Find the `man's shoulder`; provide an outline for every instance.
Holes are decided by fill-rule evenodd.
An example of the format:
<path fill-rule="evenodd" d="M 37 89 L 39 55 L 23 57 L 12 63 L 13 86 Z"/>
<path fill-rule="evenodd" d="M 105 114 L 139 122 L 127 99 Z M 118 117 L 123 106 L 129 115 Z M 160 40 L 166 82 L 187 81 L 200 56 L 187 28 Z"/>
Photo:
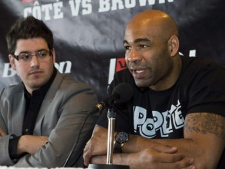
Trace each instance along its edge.
<path fill-rule="evenodd" d="M 181 56 L 182 62 L 182 72 L 187 74 L 192 75 L 209 74 L 207 73 L 212 74 L 210 73 L 215 74 L 213 73 L 218 72 L 225 73 L 225 67 L 222 65 L 221 64 L 209 59 L 201 57 L 187 57 Z"/>
<path fill-rule="evenodd" d="M 85 82 L 83 82 L 76 79 L 70 74 L 67 74 L 63 75 L 63 83 L 67 86 L 72 86 L 76 87 L 76 86 L 91 87 Z"/>
<path fill-rule="evenodd" d="M 61 83 L 59 83 L 59 87 L 58 90 L 64 92 L 68 93 L 69 94 L 74 94 L 72 93 L 77 92 L 88 91 L 93 92 L 93 91 L 90 85 L 84 82 L 76 80 L 71 74 L 63 74 L 62 77 Z"/>
<path fill-rule="evenodd" d="M 216 67 L 220 67 L 225 68 L 224 66 L 217 62 L 213 60 L 203 57 L 193 57 L 181 56 L 183 66 L 189 66 L 203 68 L 209 68 L 211 66 Z"/>
<path fill-rule="evenodd" d="M 4 96 L 6 98 L 11 98 L 19 96 L 17 95 L 24 92 L 24 87 L 22 83 L 18 83 L 20 84 L 15 84 L 7 86 L 2 89 L 0 93 L 1 93 L 1 97 Z"/>
<path fill-rule="evenodd" d="M 1 90 L 1 92 L 5 91 L 3 92 L 11 92 L 22 91 L 24 88 L 23 84 L 21 83 L 17 84 L 13 84 L 5 87 Z"/>

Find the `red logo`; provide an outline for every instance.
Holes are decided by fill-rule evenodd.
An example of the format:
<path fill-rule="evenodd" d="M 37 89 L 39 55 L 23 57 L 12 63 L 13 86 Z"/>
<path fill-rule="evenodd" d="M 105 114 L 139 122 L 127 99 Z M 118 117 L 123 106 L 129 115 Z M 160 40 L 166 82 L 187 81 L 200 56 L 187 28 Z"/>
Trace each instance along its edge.
<path fill-rule="evenodd" d="M 120 71 L 126 68 L 126 66 L 125 59 L 123 58 L 112 58 L 114 59 L 110 59 L 109 73 L 108 84 L 110 84 L 113 79 L 113 77 L 115 73 L 116 72 Z"/>
<path fill-rule="evenodd" d="M 33 2 L 37 0 L 22 0 L 22 4 L 23 3 Z"/>

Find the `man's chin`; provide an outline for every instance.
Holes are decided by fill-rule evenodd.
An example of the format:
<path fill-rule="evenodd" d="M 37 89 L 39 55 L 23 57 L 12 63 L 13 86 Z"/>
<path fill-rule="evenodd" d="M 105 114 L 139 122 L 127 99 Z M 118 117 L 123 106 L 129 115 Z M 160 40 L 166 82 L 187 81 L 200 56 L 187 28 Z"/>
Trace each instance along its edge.
<path fill-rule="evenodd" d="M 45 84 L 45 82 L 38 80 L 40 81 L 37 80 L 35 80 L 31 82 L 30 81 L 29 86 L 32 88 L 39 88 Z"/>
<path fill-rule="evenodd" d="M 141 88 L 145 88 L 150 86 L 148 82 L 141 80 L 135 80 L 135 83 L 137 87 Z"/>

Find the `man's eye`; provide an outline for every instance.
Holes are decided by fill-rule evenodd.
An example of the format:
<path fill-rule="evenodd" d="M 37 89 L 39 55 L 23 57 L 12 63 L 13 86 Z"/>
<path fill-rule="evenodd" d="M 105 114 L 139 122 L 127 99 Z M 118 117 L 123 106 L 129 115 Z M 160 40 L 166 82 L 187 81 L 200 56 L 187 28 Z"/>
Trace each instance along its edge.
<path fill-rule="evenodd" d="M 129 46 L 124 46 L 125 50 L 130 50 L 132 48 Z"/>
<path fill-rule="evenodd" d="M 30 56 L 29 54 L 22 54 L 20 55 L 19 56 L 19 60 L 27 60 L 31 57 Z"/>
<path fill-rule="evenodd" d="M 43 57 L 47 56 L 47 52 L 43 51 L 38 53 L 38 57 L 42 58 Z"/>
<path fill-rule="evenodd" d="M 146 48 L 148 46 L 146 45 L 140 45 L 141 48 Z"/>

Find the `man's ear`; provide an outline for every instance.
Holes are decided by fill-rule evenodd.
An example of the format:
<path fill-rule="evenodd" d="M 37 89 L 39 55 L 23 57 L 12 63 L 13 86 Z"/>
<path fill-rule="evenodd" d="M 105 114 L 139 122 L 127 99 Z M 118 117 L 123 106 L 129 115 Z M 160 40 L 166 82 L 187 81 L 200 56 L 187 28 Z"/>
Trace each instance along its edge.
<path fill-rule="evenodd" d="M 8 55 L 10 64 L 13 69 L 16 70 L 15 60 L 14 59 L 13 55 L 10 54 Z"/>
<path fill-rule="evenodd" d="M 168 42 L 169 50 L 169 52 L 171 56 L 175 56 L 178 52 L 179 48 L 179 40 L 177 36 L 176 35 L 172 35 L 174 36 L 171 36 Z"/>
<path fill-rule="evenodd" d="M 56 61 L 56 54 L 54 48 L 52 50 L 53 63 L 57 62 Z"/>

